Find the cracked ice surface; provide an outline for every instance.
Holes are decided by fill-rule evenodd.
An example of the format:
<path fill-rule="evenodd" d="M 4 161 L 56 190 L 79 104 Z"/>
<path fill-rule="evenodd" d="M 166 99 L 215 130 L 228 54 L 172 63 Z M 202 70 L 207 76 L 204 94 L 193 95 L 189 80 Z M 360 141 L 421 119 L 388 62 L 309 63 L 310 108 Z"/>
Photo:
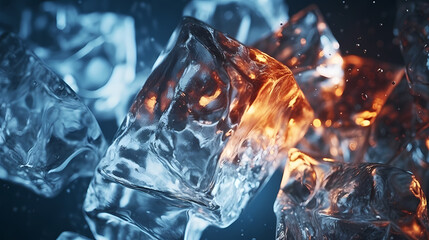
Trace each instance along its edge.
<path fill-rule="evenodd" d="M 135 100 L 113 143 L 99 166 L 95 177 L 89 188 L 84 206 L 91 229 L 97 238 L 109 237 L 114 238 L 120 234 L 131 237 L 140 236 L 164 238 L 170 236 L 179 237 L 185 231 L 189 233 L 189 229 L 174 227 L 179 218 L 191 217 L 189 226 L 193 227 L 193 218 L 203 219 L 211 224 L 225 227 L 233 222 L 247 203 L 284 159 L 282 152 L 295 144 L 304 134 L 313 116 L 312 111 L 288 68 L 256 49 L 248 48 L 193 18 L 185 18 L 174 33 L 165 53 L 158 59 L 156 67 Z M 156 202 L 160 205 L 150 210 L 159 212 L 153 221 L 143 221 L 151 215 L 145 209 L 152 205 L 147 203 Z"/>
<path fill-rule="evenodd" d="M 23 42 L 12 34 L 2 34 L 0 38 L 0 156 L 0 177 L 23 185 L 44 196 L 55 196 L 65 184 L 80 176 L 91 176 L 106 147 L 105 141 L 100 129 L 93 115 L 70 88 L 56 75 L 44 66 L 42 62 L 23 46 Z"/>

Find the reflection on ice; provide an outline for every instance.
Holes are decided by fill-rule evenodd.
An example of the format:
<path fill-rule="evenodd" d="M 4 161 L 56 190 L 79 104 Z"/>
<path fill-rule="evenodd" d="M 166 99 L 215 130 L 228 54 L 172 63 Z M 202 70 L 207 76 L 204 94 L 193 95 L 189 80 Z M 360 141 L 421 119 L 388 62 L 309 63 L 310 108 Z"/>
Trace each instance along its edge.
<path fill-rule="evenodd" d="M 343 60 L 340 54 L 339 44 L 332 34 L 324 19 L 318 8 L 314 4 L 302 10 L 296 14 L 284 25 L 271 35 L 257 42 L 255 47 L 268 54 L 284 64 L 291 69 L 297 81 L 316 113 L 316 118 L 321 109 L 333 108 L 333 104 L 338 100 L 342 93 L 344 88 L 345 82 L 343 78 Z"/>
<path fill-rule="evenodd" d="M 343 64 L 345 85 L 344 91 L 332 108 L 324 108 L 325 104 L 320 104 L 322 109 L 315 109 L 319 114 L 318 118 L 314 120 L 311 128 L 299 145 L 299 148 L 316 156 L 323 156 L 330 157 L 338 161 L 351 162 L 362 162 L 363 157 L 368 143 L 368 138 L 371 126 L 380 112 L 385 102 L 395 86 L 392 82 L 399 82 L 403 75 L 403 71 L 400 66 L 390 64 L 368 59 L 361 58 L 356 56 L 346 56 Z"/>

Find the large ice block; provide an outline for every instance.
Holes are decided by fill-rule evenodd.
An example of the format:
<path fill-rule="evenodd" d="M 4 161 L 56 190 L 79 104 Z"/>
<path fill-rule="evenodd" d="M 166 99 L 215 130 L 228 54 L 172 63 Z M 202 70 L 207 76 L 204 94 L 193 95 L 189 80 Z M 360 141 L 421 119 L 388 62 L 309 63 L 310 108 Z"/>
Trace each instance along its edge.
<path fill-rule="evenodd" d="M 97 175 L 91 184 L 84 205 L 92 231 L 97 238 L 114 238 L 120 233 L 129 236 L 140 236 L 147 234 L 151 237 L 166 238 L 173 235 L 180 239 L 180 234 L 171 231 L 193 232 L 189 227 L 204 226 L 203 221 L 223 227 L 233 222 L 247 203 L 285 158 L 281 153 L 296 143 L 304 134 L 313 117 L 312 110 L 288 68 L 260 51 L 243 45 L 193 18 L 185 18 L 170 40 L 167 50 L 158 60 L 157 66 L 136 98 L 113 143 L 98 167 Z M 160 236 L 153 233 L 152 222 L 143 221 L 147 206 L 146 201 L 159 203 L 159 209 L 155 205 L 151 211 L 159 211 L 154 224 L 161 225 Z M 189 219 L 188 229 L 184 230 L 185 221 L 179 221 L 180 227 L 167 227 L 177 223 L 175 216 Z M 142 214 L 133 215 L 141 209 Z"/>
<path fill-rule="evenodd" d="M 0 40 L 0 177 L 23 185 L 44 196 L 53 196 L 58 193 L 65 184 L 80 176 L 91 176 L 99 160 L 104 153 L 107 146 L 100 129 L 93 115 L 70 88 L 56 75 L 44 66 L 42 62 L 23 46 L 23 42 L 12 34 L 2 34 Z"/>
<path fill-rule="evenodd" d="M 136 44 L 134 19 L 129 16 L 106 12 L 81 13 L 78 8 L 73 5 L 50 2 L 43 2 L 37 11 L 27 9 L 22 11 L 22 17 L 20 31 L 20 36 L 29 42 L 36 55 L 46 62 L 53 70 L 62 76 L 64 80 L 83 100 L 97 118 L 102 120 L 115 119 L 120 123 L 126 115 L 131 100 L 137 93 L 143 82 L 143 78 L 136 78 L 137 50 Z M 149 69 L 153 66 L 143 66 Z"/>
<path fill-rule="evenodd" d="M 425 1 L 411 0 L 409 1 L 398 1 L 398 8 L 395 33 L 400 40 L 402 53 L 405 61 L 407 78 L 413 95 L 415 100 L 416 113 L 418 117 L 417 122 L 419 128 L 425 128 L 429 120 L 429 33 L 428 29 L 429 23 L 429 2 Z"/>
<path fill-rule="evenodd" d="M 289 155 L 289 163 L 285 169 L 284 175 L 279 193 L 274 207 L 277 217 L 277 239 L 429 239 L 429 233 L 426 198 L 419 183 L 411 173 L 403 170 L 386 165 L 374 164 L 364 164 L 352 165 L 337 163 L 325 158 L 317 160 L 306 154 L 293 148 Z"/>
<path fill-rule="evenodd" d="M 268 54 L 289 67 L 294 74 L 295 78 L 311 105 L 315 111 L 317 117 L 319 111 L 324 108 L 333 108 L 333 104 L 338 100 L 343 91 L 345 83 L 343 68 L 343 60 L 340 53 L 339 44 L 331 32 L 317 6 L 311 5 L 296 14 L 284 25 L 271 35 L 261 40 L 254 44 L 256 48 Z"/>
<path fill-rule="evenodd" d="M 194 17 L 235 38 L 239 41 L 247 44 L 251 44 L 274 31 L 282 24 L 288 20 L 288 8 L 283 0 L 221 0 L 217 1 L 203 0 L 191 0 L 184 9 L 183 15 Z"/>
<path fill-rule="evenodd" d="M 320 155 L 346 162 L 361 162 L 363 158 L 367 145 L 371 127 L 381 110 L 388 97 L 394 88 L 396 83 L 399 83 L 403 75 L 402 67 L 391 64 L 350 55 L 344 58 L 344 63 L 343 67 L 344 71 L 345 87 L 340 99 L 335 103 L 333 108 L 325 108 L 323 104 L 320 104 L 319 116 L 313 121 L 312 126 L 302 141 L 300 141 L 299 148 L 313 155 Z"/>

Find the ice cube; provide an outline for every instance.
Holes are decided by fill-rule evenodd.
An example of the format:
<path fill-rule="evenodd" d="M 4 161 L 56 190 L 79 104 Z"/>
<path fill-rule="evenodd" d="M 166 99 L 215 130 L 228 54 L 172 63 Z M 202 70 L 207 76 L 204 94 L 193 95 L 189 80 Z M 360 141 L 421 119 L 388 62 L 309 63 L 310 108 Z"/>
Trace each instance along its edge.
<path fill-rule="evenodd" d="M 132 17 L 109 12 L 101 13 L 95 12 L 82 14 L 77 7 L 72 5 L 44 1 L 36 12 L 29 9 L 23 10 L 20 31 L 20 36 L 30 42 L 35 53 L 55 71 L 62 76 L 65 82 L 81 97 L 97 118 L 103 120 L 116 118 L 119 124 L 128 112 L 130 98 L 134 97 L 143 82 L 143 78 L 136 78 L 136 65 L 137 61 L 134 19 Z"/>
<path fill-rule="evenodd" d="M 407 109 L 411 111 L 413 116 L 411 123 L 412 125 L 410 139 L 403 148 L 405 148 L 398 158 L 393 159 L 391 164 L 401 165 L 415 173 L 417 178 L 422 182 L 423 189 L 427 192 L 429 188 L 428 184 L 429 178 L 428 166 L 429 162 L 429 103 L 429 37 L 428 29 L 429 23 L 429 3 L 425 1 L 411 0 L 413 1 L 399 1 L 396 24 L 395 35 L 400 39 L 402 53 L 406 64 L 406 74 L 409 86 L 414 99 L 414 104 L 409 103 Z"/>
<path fill-rule="evenodd" d="M 402 67 L 391 64 L 350 55 L 344 58 L 345 63 L 343 67 L 344 71 L 345 87 L 340 99 L 335 103 L 333 108 L 325 108 L 323 104 L 320 104 L 321 110 L 314 110 L 319 113 L 318 118 L 314 119 L 312 126 L 309 131 L 299 145 L 300 149 L 314 155 L 320 155 L 346 162 L 361 162 L 363 158 L 366 149 L 371 126 L 380 112 L 385 102 L 395 86 L 392 82 L 399 82 L 403 75 Z"/>
<path fill-rule="evenodd" d="M 56 75 L 44 66 L 42 62 L 23 46 L 22 41 L 12 34 L 4 34 L 0 38 L 0 159 L 0 177 L 23 185 L 42 195 L 50 197 L 56 195 L 65 184 L 80 176 L 91 176 L 99 160 L 104 153 L 107 146 L 100 129 L 93 115 L 70 88 Z"/>
<path fill-rule="evenodd" d="M 418 121 L 418 128 L 425 127 L 429 120 L 429 33 L 428 29 L 429 23 L 429 3 L 426 1 L 418 1 L 413 0 L 409 1 L 398 1 L 399 5 L 398 8 L 395 33 L 400 40 L 402 53 L 405 59 L 407 79 L 408 79 L 412 94 L 414 95 L 417 114 L 419 116 Z"/>
<path fill-rule="evenodd" d="M 90 239 L 77 233 L 66 231 L 65 231 L 58 236 L 57 240 L 90 240 Z"/>
<path fill-rule="evenodd" d="M 331 158 L 316 159 L 296 149 L 291 149 L 289 156 L 289 162 L 285 170 L 280 190 L 274 207 L 277 217 L 277 239 L 427 239 L 429 234 L 426 198 L 419 183 L 411 173 L 394 167 L 378 164 L 363 164 L 351 165 L 334 162 Z"/>
<path fill-rule="evenodd" d="M 288 20 L 288 8 L 283 0 L 274 0 L 270 1 L 264 0 L 222 0 L 218 1 L 198 0 L 192 0 L 184 9 L 183 15 L 194 17 L 229 35 L 246 44 L 252 44 L 264 36 L 276 30 L 280 25 Z"/>
<path fill-rule="evenodd" d="M 289 67 L 294 74 L 295 78 L 314 110 L 317 117 L 319 111 L 324 108 L 332 108 L 334 104 L 342 94 L 344 88 L 345 82 L 343 78 L 344 73 L 342 68 L 343 60 L 340 54 L 339 44 L 332 34 L 317 6 L 311 5 L 292 16 L 288 22 L 271 35 L 257 42 L 255 47 L 268 54 Z"/>
<path fill-rule="evenodd" d="M 129 216 L 139 207 L 145 208 L 144 200 L 138 200 L 139 196 L 146 198 L 160 198 L 159 202 L 170 201 L 176 215 L 178 204 L 183 206 L 180 211 L 186 210 L 191 222 L 206 226 L 196 219 L 204 219 L 212 224 L 224 227 L 233 222 L 248 202 L 284 159 L 281 153 L 296 143 L 303 135 L 313 117 L 312 110 L 288 68 L 260 51 L 245 46 L 193 18 L 185 18 L 173 34 L 166 51 L 160 58 L 156 67 L 135 100 L 113 143 L 98 168 L 97 176 L 89 188 L 84 207 L 94 234 L 111 238 L 134 229 L 133 234 L 152 228 L 135 216 Z M 162 234 L 169 234 L 177 228 L 163 226 Z M 97 183 L 97 179 L 113 185 L 118 187 L 107 187 Z M 126 197 L 120 197 L 124 188 L 132 192 Z M 161 214 L 157 223 L 166 215 Z"/>

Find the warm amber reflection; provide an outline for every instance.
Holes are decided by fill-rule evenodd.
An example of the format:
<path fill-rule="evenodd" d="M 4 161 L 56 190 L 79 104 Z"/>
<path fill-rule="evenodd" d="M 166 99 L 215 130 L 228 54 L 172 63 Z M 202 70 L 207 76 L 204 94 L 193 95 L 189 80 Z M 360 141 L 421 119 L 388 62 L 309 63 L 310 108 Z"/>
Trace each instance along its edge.
<path fill-rule="evenodd" d="M 220 95 L 221 91 L 221 89 L 217 89 L 213 95 L 209 96 L 202 96 L 199 101 L 199 104 L 204 107 L 208 105 L 208 104 L 214 100 Z"/>
<path fill-rule="evenodd" d="M 314 154 L 320 154 L 334 158 L 339 161 L 352 162 L 362 162 L 365 153 L 365 149 L 370 143 L 368 139 L 370 128 L 373 124 L 379 115 L 387 99 L 395 86 L 392 82 L 400 82 L 403 75 L 403 69 L 399 66 L 363 58 L 356 56 L 346 56 L 344 59 L 343 69 L 345 73 L 344 78 L 345 86 L 344 91 L 336 89 L 330 90 L 336 95 L 340 95 L 339 99 L 330 106 L 324 106 L 322 103 L 319 110 L 315 110 L 318 114 L 317 119 L 313 120 L 312 129 L 300 143 L 300 148 L 305 151 Z M 329 102 L 332 98 L 327 98 L 324 102 Z"/>
<path fill-rule="evenodd" d="M 249 57 L 258 64 L 262 64 L 265 71 L 261 71 L 250 64 L 241 61 L 241 59 L 232 59 L 235 65 L 245 73 L 252 82 L 254 87 L 258 87 L 254 93 L 253 102 L 245 109 L 235 133 L 231 136 L 226 147 L 222 153 L 221 158 L 230 161 L 234 161 L 233 156 L 239 152 L 241 147 L 245 144 L 251 144 L 248 142 L 242 142 L 251 140 L 270 153 L 280 152 L 293 146 L 303 135 L 306 129 L 313 118 L 312 110 L 294 79 L 291 71 L 285 66 L 263 53 L 255 49 L 249 49 Z M 246 88 L 237 94 L 245 94 L 249 90 Z M 235 111 L 233 102 L 231 105 L 231 111 Z"/>
<path fill-rule="evenodd" d="M 338 123 L 337 127 L 352 127 L 355 125 L 366 127 L 370 126 L 374 121 L 391 92 L 395 86 L 392 82 L 399 82 L 403 74 L 402 67 L 370 59 L 361 58 L 361 57 L 351 55 L 344 57 L 344 63 L 343 68 L 345 73 L 344 78 L 346 83 L 344 91 L 333 109 L 325 109 L 321 115 L 323 119 L 332 121 Z"/>
<path fill-rule="evenodd" d="M 270 35 L 256 43 L 255 46 L 259 49 L 273 57 L 290 68 L 294 76 L 309 102 L 315 111 L 316 117 L 321 105 L 325 105 L 325 107 L 332 107 L 333 104 L 343 92 L 345 83 L 343 77 L 344 73 L 342 69 L 343 60 L 339 50 L 339 44 L 333 36 L 317 6 L 311 5 L 292 16 L 288 22 L 282 26 L 277 32 Z"/>

